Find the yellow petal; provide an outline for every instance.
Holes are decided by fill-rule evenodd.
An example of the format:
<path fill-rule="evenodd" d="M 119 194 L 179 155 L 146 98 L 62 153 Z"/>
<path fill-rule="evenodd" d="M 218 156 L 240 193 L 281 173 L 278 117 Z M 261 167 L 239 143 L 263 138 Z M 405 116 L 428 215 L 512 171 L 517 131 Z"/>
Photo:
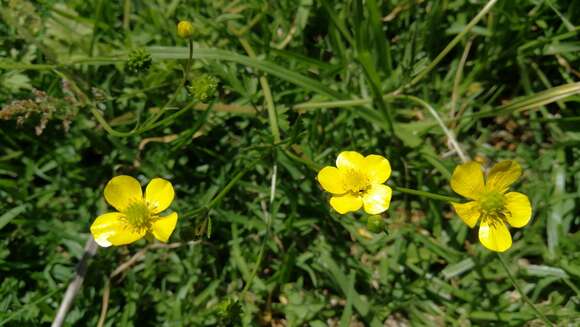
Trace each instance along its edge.
<path fill-rule="evenodd" d="M 104 191 L 104 195 L 107 202 L 119 211 L 122 212 L 126 209 L 129 204 L 133 202 L 142 200 L 142 191 L 140 183 L 133 177 L 124 175 L 120 175 L 111 179 L 107 184 Z"/>
<path fill-rule="evenodd" d="M 364 158 L 364 168 L 363 168 L 371 183 L 382 184 L 386 182 L 389 177 L 391 173 L 391 167 L 389 161 L 385 158 L 379 155 L 369 155 Z"/>
<path fill-rule="evenodd" d="M 505 195 L 505 208 L 510 212 L 506 216 L 507 221 L 511 226 L 516 227 L 522 227 L 528 224 L 532 214 L 532 210 L 530 202 L 527 196 L 521 193 L 515 192 L 510 192 Z"/>
<path fill-rule="evenodd" d="M 480 164 L 474 161 L 459 165 L 454 170 L 451 180 L 451 188 L 457 193 L 469 199 L 477 200 L 484 190 L 484 184 L 483 175 Z"/>
<path fill-rule="evenodd" d="M 344 214 L 348 212 L 355 211 L 359 210 L 362 206 L 362 201 L 360 197 L 356 197 L 348 194 L 341 196 L 334 196 L 330 199 L 330 203 L 333 208 L 340 214 Z"/>
<path fill-rule="evenodd" d="M 341 170 L 345 169 L 349 169 L 362 170 L 364 161 L 364 157 L 360 153 L 353 151 L 342 151 L 338 156 L 336 162 L 336 166 Z"/>
<path fill-rule="evenodd" d="M 94 238 L 96 243 L 103 247 L 108 247 L 112 245 L 123 245 L 132 243 L 142 238 L 145 234 L 145 230 L 136 232 L 126 221 L 123 214 L 116 212 L 111 213 L 107 213 L 100 216 L 94 221 L 90 228 L 90 230 Z"/>
<path fill-rule="evenodd" d="M 170 205 L 174 198 L 174 190 L 171 183 L 165 179 L 157 178 L 153 178 L 147 186 L 145 194 L 145 199 L 152 213 L 156 214 L 161 212 L 167 209 Z"/>
<path fill-rule="evenodd" d="M 328 192 L 335 194 L 342 194 L 346 192 L 343 181 L 342 174 L 339 169 L 330 166 L 326 166 L 319 172 L 317 178 L 322 187 Z"/>
<path fill-rule="evenodd" d="M 475 226 L 481 215 L 481 212 L 477 201 L 473 201 L 465 203 L 451 203 L 457 214 L 462 220 L 466 224 L 471 228 Z"/>
<path fill-rule="evenodd" d="M 155 238 L 162 242 L 167 242 L 170 236 L 174 230 L 176 226 L 178 215 L 176 212 L 174 212 L 153 222 L 152 227 L 152 232 Z"/>
<path fill-rule="evenodd" d="M 487 181 L 486 186 L 488 190 L 493 190 L 501 192 L 505 192 L 509 187 L 512 184 L 520 177 L 522 173 L 522 169 L 520 165 L 515 161 L 509 160 L 505 160 L 507 161 L 502 161 L 493 166 L 489 173 Z"/>
<path fill-rule="evenodd" d="M 488 224 L 488 221 L 484 220 L 480 225 L 479 230 L 479 240 L 487 249 L 498 252 L 503 252 L 510 248 L 512 244 L 512 239 L 509 231 L 506 225 L 502 222 L 496 222 L 492 225 Z"/>
<path fill-rule="evenodd" d="M 390 203 L 392 194 L 392 189 L 388 186 L 381 184 L 373 184 L 370 189 L 366 191 L 362 198 L 363 203 L 365 212 L 369 214 L 379 214 L 385 211 L 389 208 Z"/>

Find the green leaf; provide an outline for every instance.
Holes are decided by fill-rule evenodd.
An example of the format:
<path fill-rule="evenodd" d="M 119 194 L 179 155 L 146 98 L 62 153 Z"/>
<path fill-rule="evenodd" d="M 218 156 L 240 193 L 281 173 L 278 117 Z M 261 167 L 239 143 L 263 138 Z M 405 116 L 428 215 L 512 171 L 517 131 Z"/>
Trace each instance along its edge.
<path fill-rule="evenodd" d="M 15 218 L 26 210 L 26 206 L 27 205 L 23 204 L 18 206 L 11 209 L 0 216 L 0 230 L 13 220 Z"/>
<path fill-rule="evenodd" d="M 256 58 L 256 59 L 225 50 L 208 48 L 204 49 L 197 48 L 193 52 L 193 59 L 199 59 L 225 61 L 233 62 L 252 67 L 275 76 L 279 78 L 303 87 L 307 89 L 327 96 L 334 99 L 340 99 L 344 97 L 338 92 L 333 90 L 319 82 L 294 71 L 285 68 L 266 60 Z M 148 48 L 154 59 L 188 59 L 188 50 L 184 47 L 162 47 L 158 46 Z"/>

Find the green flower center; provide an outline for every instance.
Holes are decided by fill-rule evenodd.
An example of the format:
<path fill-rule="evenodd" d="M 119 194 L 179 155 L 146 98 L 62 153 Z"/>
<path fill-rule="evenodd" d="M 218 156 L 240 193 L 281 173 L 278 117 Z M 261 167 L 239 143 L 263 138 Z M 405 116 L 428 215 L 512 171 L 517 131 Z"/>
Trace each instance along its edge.
<path fill-rule="evenodd" d="M 479 201 L 480 202 L 480 206 L 483 211 L 488 214 L 497 213 L 503 210 L 504 206 L 504 196 L 502 193 L 495 191 L 490 191 L 492 192 L 487 192 L 482 195 Z"/>
<path fill-rule="evenodd" d="M 144 201 L 137 201 L 132 203 L 127 207 L 123 213 L 126 217 L 128 223 L 136 229 L 148 228 L 152 219 L 151 213 L 148 207 Z"/>
<path fill-rule="evenodd" d="M 360 193 L 365 191 L 369 188 L 370 182 L 366 174 L 354 169 L 348 169 L 344 175 L 343 180 L 344 185 L 346 189 L 354 193 Z"/>

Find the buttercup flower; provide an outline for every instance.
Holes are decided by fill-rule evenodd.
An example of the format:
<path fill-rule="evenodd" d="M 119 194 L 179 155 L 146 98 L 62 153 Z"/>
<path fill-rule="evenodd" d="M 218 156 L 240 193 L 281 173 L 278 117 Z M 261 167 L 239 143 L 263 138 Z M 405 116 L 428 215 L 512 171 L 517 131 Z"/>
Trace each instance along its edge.
<path fill-rule="evenodd" d="M 523 227 L 529 222 L 532 212 L 530 201 L 526 195 L 516 192 L 507 192 L 510 186 L 521 176 L 522 170 L 517 162 L 508 160 L 500 162 L 492 167 L 485 183 L 481 165 L 475 161 L 456 166 L 451 181 L 451 188 L 457 193 L 474 201 L 463 203 L 451 203 L 459 216 L 471 229 L 480 221 L 479 238 L 481 243 L 491 251 L 504 252 L 512 246 L 512 239 L 507 225 L 514 227 Z"/>
<path fill-rule="evenodd" d="M 379 214 L 387 210 L 389 207 L 392 194 L 392 189 L 384 184 L 391 174 L 391 169 L 389 161 L 385 158 L 379 155 L 370 155 L 363 157 L 360 153 L 353 151 L 344 151 L 339 154 L 336 161 L 336 167 L 328 166 L 324 167 L 318 174 L 317 178 L 322 187 L 328 192 L 332 194 L 330 201 L 332 207 L 341 214 L 359 210 L 362 206 L 366 212 L 370 214 Z"/>
<path fill-rule="evenodd" d="M 112 178 L 107 184 L 104 191 L 105 200 L 119 211 L 106 213 L 98 217 L 90 227 L 91 232 L 97 244 L 103 247 L 123 245 L 135 242 L 148 234 L 163 242 L 167 242 L 176 225 L 178 214 L 174 212 L 162 217 L 158 215 L 169 207 L 174 198 L 174 191 L 171 183 L 161 178 L 153 178 L 147 186 L 144 198 L 140 183 L 133 177 L 122 175 Z"/>
<path fill-rule="evenodd" d="M 187 21 L 180 21 L 177 26 L 177 32 L 178 36 L 185 39 L 190 38 L 193 34 L 193 26 L 191 22 Z"/>

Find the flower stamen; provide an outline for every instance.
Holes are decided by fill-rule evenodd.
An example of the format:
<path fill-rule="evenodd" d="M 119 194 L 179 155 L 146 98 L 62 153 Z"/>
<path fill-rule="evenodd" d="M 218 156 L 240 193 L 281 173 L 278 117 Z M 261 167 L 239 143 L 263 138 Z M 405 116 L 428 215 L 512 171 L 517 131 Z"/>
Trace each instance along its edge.
<path fill-rule="evenodd" d="M 370 186 L 370 182 L 367 176 L 363 173 L 357 170 L 353 169 L 348 169 L 344 174 L 344 178 L 343 182 L 346 189 L 353 193 L 357 194 L 364 193 Z"/>
<path fill-rule="evenodd" d="M 504 209 L 504 196 L 502 193 L 495 191 L 491 191 L 489 192 L 483 193 L 480 199 L 480 204 L 481 208 L 485 213 L 490 214 L 496 214 Z"/>
<path fill-rule="evenodd" d="M 125 216 L 129 225 L 130 225 L 136 230 L 140 230 L 148 228 L 151 223 L 151 214 L 149 209 L 147 205 L 142 201 L 135 201 L 128 205 L 123 213 Z"/>

